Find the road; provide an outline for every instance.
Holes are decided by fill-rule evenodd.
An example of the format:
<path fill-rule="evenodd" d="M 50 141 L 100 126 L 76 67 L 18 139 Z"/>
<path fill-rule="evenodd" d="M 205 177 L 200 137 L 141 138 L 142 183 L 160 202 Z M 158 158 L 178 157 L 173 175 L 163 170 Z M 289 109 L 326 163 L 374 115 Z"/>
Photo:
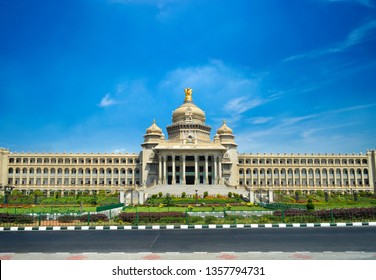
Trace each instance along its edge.
<path fill-rule="evenodd" d="M 0 253 L 56 253 L 60 252 L 69 253 L 95 252 L 100 253 L 113 253 L 117 252 L 130 253 L 150 252 L 154 253 L 175 252 L 185 253 L 202 252 L 212 253 L 219 252 L 292 252 L 300 251 L 319 252 L 331 251 L 336 252 L 345 252 L 349 251 L 362 252 L 376 252 L 376 227 L 331 227 L 329 228 L 264 228 L 242 229 L 203 229 L 181 230 L 95 230 L 81 231 L 32 231 L 0 232 Z"/>

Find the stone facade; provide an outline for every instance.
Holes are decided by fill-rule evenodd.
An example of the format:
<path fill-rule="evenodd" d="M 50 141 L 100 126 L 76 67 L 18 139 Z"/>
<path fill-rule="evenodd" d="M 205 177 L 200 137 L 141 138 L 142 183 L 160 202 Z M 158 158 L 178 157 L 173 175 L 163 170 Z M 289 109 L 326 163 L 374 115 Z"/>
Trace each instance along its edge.
<path fill-rule="evenodd" d="M 142 190 L 142 193 L 155 193 L 157 189 L 167 185 L 170 192 L 176 187 L 176 194 L 181 194 L 182 189 L 205 191 L 206 187 L 212 191 L 216 188 L 224 192 L 231 188 L 240 192 L 249 191 L 297 190 L 308 191 L 322 190 L 327 191 L 364 191 L 375 192 L 376 184 L 376 150 L 370 150 L 363 154 L 239 154 L 232 129 L 228 127 L 225 120 L 212 139 L 210 139 L 211 128 L 206 122 L 205 113 L 193 103 L 191 89 L 185 89 L 186 96 L 183 104 L 172 113 L 172 124 L 167 126 L 167 139 L 155 122 L 146 130 L 141 152 L 137 154 L 76 154 L 14 153 L 4 148 L 0 148 L 0 182 L 2 186 L 10 185 L 22 191 L 38 190 L 47 191 L 74 191 L 81 190 L 91 191 L 96 190 L 117 191 Z"/>

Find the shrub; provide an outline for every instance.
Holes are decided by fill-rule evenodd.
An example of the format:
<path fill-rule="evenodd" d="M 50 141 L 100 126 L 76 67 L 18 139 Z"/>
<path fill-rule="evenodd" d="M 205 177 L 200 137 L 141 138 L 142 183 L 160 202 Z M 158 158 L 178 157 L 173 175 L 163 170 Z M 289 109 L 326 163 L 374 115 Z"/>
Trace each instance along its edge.
<path fill-rule="evenodd" d="M 226 208 L 227 210 L 231 210 L 232 206 L 230 204 L 226 204 Z"/>
<path fill-rule="evenodd" d="M 205 199 L 208 195 L 208 193 L 209 192 L 205 191 L 203 196 L 204 196 Z"/>
<path fill-rule="evenodd" d="M 120 213 L 118 217 L 120 221 L 131 223 L 135 222 L 138 214 L 139 220 L 139 222 L 153 223 L 154 222 L 160 222 L 162 218 L 171 218 L 170 220 L 172 220 L 172 218 L 184 218 L 185 217 L 185 213 L 181 212 L 146 212 L 132 213 L 122 212 L 124 213 Z"/>
<path fill-rule="evenodd" d="M 159 192 L 158 195 L 159 198 L 162 198 L 163 197 L 163 193 L 161 192 Z"/>
<path fill-rule="evenodd" d="M 206 216 L 205 219 L 205 224 L 212 224 L 216 222 L 217 220 L 217 218 L 213 216 Z"/>
<path fill-rule="evenodd" d="M 173 201 L 171 195 L 168 193 L 167 193 L 164 200 L 164 204 L 167 206 L 171 206 L 173 205 Z"/>
<path fill-rule="evenodd" d="M 320 190 L 319 189 L 316 193 L 317 196 L 322 197 L 324 196 L 324 191 Z"/>
<path fill-rule="evenodd" d="M 314 205 L 311 199 L 309 199 L 307 204 L 306 205 L 307 210 L 314 210 Z"/>
<path fill-rule="evenodd" d="M 192 211 L 193 210 L 193 206 L 191 205 L 189 205 L 188 208 L 189 211 Z"/>
<path fill-rule="evenodd" d="M 73 222 L 73 221 L 78 219 L 78 217 L 71 215 L 61 215 L 63 216 L 59 216 L 57 219 L 58 221 L 62 223 L 66 223 Z"/>
<path fill-rule="evenodd" d="M 181 198 L 186 198 L 186 194 L 187 193 L 183 192 L 182 191 Z"/>
<path fill-rule="evenodd" d="M 228 194 L 228 198 L 232 198 L 233 195 L 232 192 L 229 192 Z"/>
<path fill-rule="evenodd" d="M 80 219 L 81 222 L 87 222 L 89 217 L 90 219 L 90 222 L 106 222 L 110 219 L 104 214 L 98 213 L 100 214 L 90 214 L 90 217 L 86 214 L 81 216 Z"/>
<path fill-rule="evenodd" d="M 0 223 L 14 223 L 23 224 L 27 224 L 35 222 L 35 217 L 31 216 L 32 215 L 15 214 L 1 213 L 0 216 Z"/>

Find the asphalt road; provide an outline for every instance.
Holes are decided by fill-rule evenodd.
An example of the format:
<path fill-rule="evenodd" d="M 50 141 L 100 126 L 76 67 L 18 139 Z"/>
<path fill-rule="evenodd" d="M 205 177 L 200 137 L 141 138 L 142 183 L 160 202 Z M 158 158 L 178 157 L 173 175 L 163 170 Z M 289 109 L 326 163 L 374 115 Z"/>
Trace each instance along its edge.
<path fill-rule="evenodd" d="M 121 252 L 126 253 L 149 252 L 157 253 L 170 252 L 190 253 L 195 252 L 206 252 L 210 253 L 221 252 L 293 252 L 297 251 L 324 252 L 328 251 L 337 252 L 357 251 L 355 252 L 376 252 L 376 227 L 331 227 L 329 228 L 264 228 L 242 229 L 214 229 L 172 230 L 104 230 L 74 231 L 30 231 L 0 232 L 0 253 L 32 253 L 36 252 L 47 253 L 65 252 L 72 253 L 93 252 L 102 253 Z"/>

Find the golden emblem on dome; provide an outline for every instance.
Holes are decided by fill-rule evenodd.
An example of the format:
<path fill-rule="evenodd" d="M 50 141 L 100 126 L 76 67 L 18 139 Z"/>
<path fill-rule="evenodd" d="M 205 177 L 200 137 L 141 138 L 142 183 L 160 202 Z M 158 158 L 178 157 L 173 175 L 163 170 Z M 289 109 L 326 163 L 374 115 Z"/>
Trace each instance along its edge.
<path fill-rule="evenodd" d="M 192 102 L 192 89 L 190 88 L 186 88 L 184 89 L 185 93 L 185 98 L 184 102 Z"/>

